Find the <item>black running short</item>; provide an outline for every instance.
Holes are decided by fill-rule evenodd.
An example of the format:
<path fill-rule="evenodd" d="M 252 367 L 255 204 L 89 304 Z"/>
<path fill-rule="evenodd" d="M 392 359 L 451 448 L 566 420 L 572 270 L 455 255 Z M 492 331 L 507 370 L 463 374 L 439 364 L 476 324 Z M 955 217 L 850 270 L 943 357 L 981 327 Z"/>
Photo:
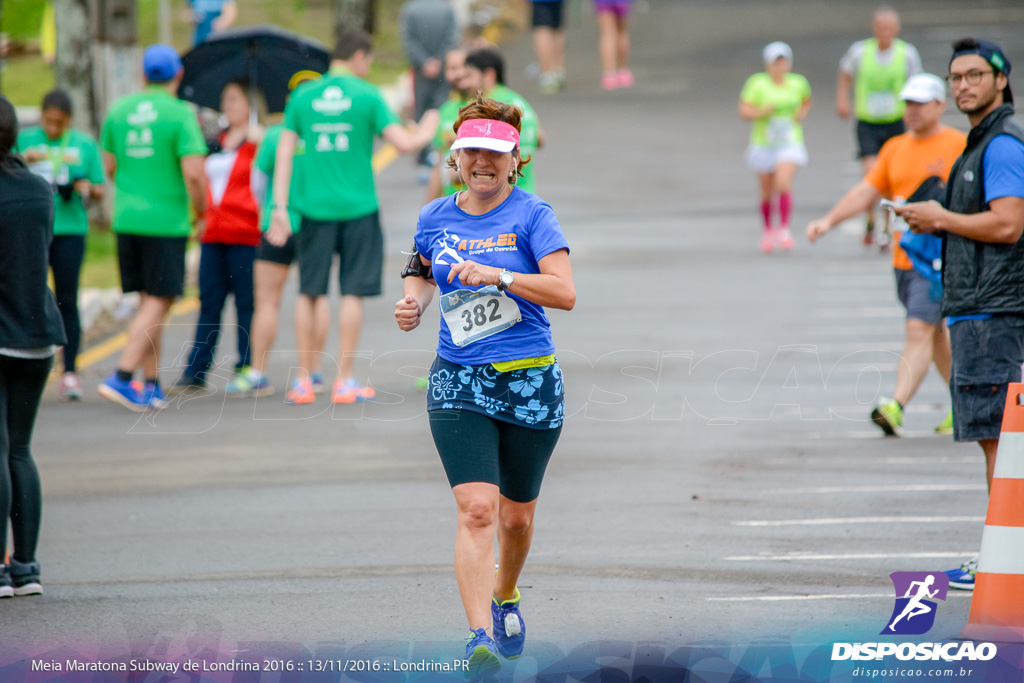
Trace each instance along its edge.
<path fill-rule="evenodd" d="M 563 22 L 563 0 L 534 0 L 532 3 L 532 25 L 534 28 L 541 27 L 546 27 L 554 29 L 561 29 Z"/>
<path fill-rule="evenodd" d="M 296 253 L 296 237 L 294 233 L 290 235 L 284 245 L 280 246 L 273 245 L 267 241 L 266 233 L 263 233 L 260 243 L 257 250 L 256 259 L 286 266 L 290 266 L 295 259 Z"/>
<path fill-rule="evenodd" d="M 160 237 L 117 233 L 118 258 L 123 292 L 140 292 L 159 298 L 176 298 L 184 292 L 186 237 Z"/>
<path fill-rule="evenodd" d="M 341 294 L 362 297 L 376 296 L 382 293 L 383 237 L 378 211 L 366 216 L 343 221 L 321 221 L 303 217 L 300 230 L 296 237 L 297 251 L 300 273 L 300 291 L 303 295 L 316 297 L 328 294 L 330 270 L 334 254 L 339 253 L 339 282 Z"/>
<path fill-rule="evenodd" d="M 451 486 L 474 482 L 482 482 L 496 485 L 503 496 L 517 503 L 528 503 L 538 498 L 544 474 L 561 432 L 561 427 L 550 429 L 536 429 L 514 424 L 479 413 L 466 410 L 433 410 L 428 413 L 432 436 Z"/>
<path fill-rule="evenodd" d="M 871 123 L 858 120 L 856 128 L 856 135 L 858 148 L 857 159 L 870 156 L 876 156 L 886 141 L 905 132 L 905 128 L 902 120 L 889 123 Z"/>

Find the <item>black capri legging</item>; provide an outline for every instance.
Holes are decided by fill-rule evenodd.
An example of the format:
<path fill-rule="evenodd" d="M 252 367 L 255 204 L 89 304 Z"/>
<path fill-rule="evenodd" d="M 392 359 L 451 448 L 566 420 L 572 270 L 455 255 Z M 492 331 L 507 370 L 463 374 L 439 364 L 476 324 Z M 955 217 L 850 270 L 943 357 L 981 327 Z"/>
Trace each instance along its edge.
<path fill-rule="evenodd" d="M 546 467 L 561 433 L 561 427 L 550 429 L 534 429 L 491 418 L 480 413 L 466 410 L 433 410 L 428 413 L 431 432 L 451 487 L 472 482 L 490 483 L 498 486 L 501 494 L 514 502 L 527 503 L 538 498 Z"/>
<path fill-rule="evenodd" d="M 52 357 L 44 359 L 17 359 L 0 354 L 0 516 L 0 558 L 6 546 L 7 519 L 10 518 L 14 544 L 13 559 L 26 564 L 34 562 L 41 524 L 42 500 L 38 471 L 31 455 L 30 444 L 34 425 L 40 402 L 53 361 Z"/>

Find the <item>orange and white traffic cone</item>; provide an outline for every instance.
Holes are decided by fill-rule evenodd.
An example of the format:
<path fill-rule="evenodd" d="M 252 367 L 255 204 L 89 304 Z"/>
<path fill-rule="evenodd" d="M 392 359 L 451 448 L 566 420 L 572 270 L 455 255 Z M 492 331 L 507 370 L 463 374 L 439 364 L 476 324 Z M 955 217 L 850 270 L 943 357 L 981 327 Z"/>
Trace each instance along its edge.
<path fill-rule="evenodd" d="M 1024 642 L 1024 404 L 1024 383 L 1010 383 L 1008 389 L 979 560 L 968 623 L 959 637 L 976 641 Z"/>

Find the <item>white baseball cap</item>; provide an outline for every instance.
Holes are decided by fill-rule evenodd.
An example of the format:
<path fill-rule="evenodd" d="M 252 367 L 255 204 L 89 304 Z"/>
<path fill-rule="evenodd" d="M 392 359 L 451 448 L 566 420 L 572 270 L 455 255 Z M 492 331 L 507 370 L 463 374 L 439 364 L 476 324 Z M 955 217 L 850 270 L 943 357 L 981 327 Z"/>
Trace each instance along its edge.
<path fill-rule="evenodd" d="M 763 54 L 763 60 L 765 64 L 770 64 L 782 57 L 792 62 L 793 58 L 791 46 L 781 41 L 775 41 L 764 47 Z"/>
<path fill-rule="evenodd" d="M 946 94 L 945 82 L 937 76 L 926 73 L 919 73 L 909 78 L 900 92 L 900 99 L 923 104 L 933 101 L 945 102 Z"/>

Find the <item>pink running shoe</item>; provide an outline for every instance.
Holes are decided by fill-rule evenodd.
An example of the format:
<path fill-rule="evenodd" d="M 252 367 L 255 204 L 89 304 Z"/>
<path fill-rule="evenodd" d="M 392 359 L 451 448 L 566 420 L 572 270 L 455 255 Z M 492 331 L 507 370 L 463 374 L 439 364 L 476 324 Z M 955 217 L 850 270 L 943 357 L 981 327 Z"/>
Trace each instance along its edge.
<path fill-rule="evenodd" d="M 763 253 L 770 253 L 774 250 L 775 242 L 774 230 L 768 229 L 763 231 L 760 244 L 761 249 Z"/>
<path fill-rule="evenodd" d="M 609 73 L 605 72 L 602 77 L 601 84 L 603 89 L 608 91 L 613 90 L 619 87 L 619 81 L 617 73 L 613 72 Z"/>
<path fill-rule="evenodd" d="M 616 75 L 618 88 L 625 88 L 632 87 L 635 83 L 635 79 L 631 70 L 627 68 L 619 70 Z"/>
<path fill-rule="evenodd" d="M 794 246 L 794 240 L 790 230 L 787 226 L 777 232 L 778 242 L 779 246 L 784 250 L 792 250 Z"/>

